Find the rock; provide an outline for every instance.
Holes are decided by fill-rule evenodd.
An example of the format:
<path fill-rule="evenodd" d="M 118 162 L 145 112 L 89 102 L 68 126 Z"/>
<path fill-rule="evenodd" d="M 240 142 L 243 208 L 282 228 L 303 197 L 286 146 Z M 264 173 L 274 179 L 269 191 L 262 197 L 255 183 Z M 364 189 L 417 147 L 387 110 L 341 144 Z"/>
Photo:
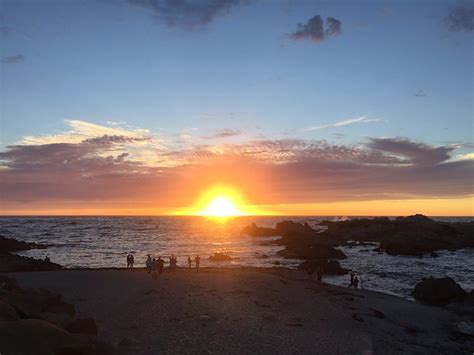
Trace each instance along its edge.
<path fill-rule="evenodd" d="M 296 235 L 294 234 L 301 235 L 315 235 L 316 231 L 311 228 L 306 222 L 303 224 L 291 221 L 287 220 L 289 221 L 283 221 L 276 224 L 276 228 L 275 229 L 277 233 L 277 235 L 279 235 L 283 236 L 291 234 Z"/>
<path fill-rule="evenodd" d="M 43 310 L 45 311 L 53 313 L 57 313 L 70 315 L 72 317 L 76 316 L 75 315 L 75 308 L 73 304 L 69 304 L 62 301 L 47 307 Z"/>
<path fill-rule="evenodd" d="M 42 245 L 34 243 L 28 243 L 23 241 L 19 241 L 15 239 L 11 238 L 7 238 L 3 236 L 0 236 L 0 252 L 3 253 L 20 251 L 34 249 L 43 249 L 49 247 L 46 245 Z"/>
<path fill-rule="evenodd" d="M 331 261 L 325 260 L 307 260 L 297 266 L 299 270 L 307 270 L 311 266 L 313 270 L 317 270 L 318 267 L 321 267 L 323 271 L 323 274 L 328 275 L 343 275 L 348 273 L 347 269 L 341 267 L 338 261 L 332 260 Z"/>
<path fill-rule="evenodd" d="M 341 251 L 332 247 L 325 245 L 320 245 L 314 244 L 312 245 L 295 245 L 287 246 L 284 250 L 278 251 L 278 255 L 285 258 L 294 259 L 343 259 L 347 256 Z"/>
<path fill-rule="evenodd" d="M 5 322 L 0 322 L 0 343 L 2 347 L 1 352 L 7 354 L 58 354 L 64 348 L 73 349 L 79 347 L 79 342 L 73 336 L 63 329 L 44 320 L 32 319 L 24 319 L 20 320 Z"/>
<path fill-rule="evenodd" d="M 7 321 L 16 320 L 20 319 L 20 316 L 12 306 L 6 302 L 0 300 L 0 321 Z"/>
<path fill-rule="evenodd" d="M 274 228 L 259 227 L 254 223 L 252 223 L 242 229 L 242 233 L 249 235 L 253 237 L 275 236 L 278 234 Z"/>
<path fill-rule="evenodd" d="M 64 328 L 69 332 L 72 333 L 89 334 L 93 335 L 97 335 L 98 334 L 98 330 L 94 319 L 92 318 L 85 318 L 83 319 L 76 319 L 66 324 Z"/>
<path fill-rule="evenodd" d="M 450 277 L 438 278 L 440 279 L 431 278 L 425 279 L 417 284 L 413 292 L 413 296 L 419 301 L 430 304 L 437 305 L 444 305 L 454 300 L 462 298 L 466 296 L 466 292 Z"/>
<path fill-rule="evenodd" d="M 223 253 L 214 253 L 214 255 L 209 257 L 209 260 L 212 261 L 229 261 L 233 258 Z"/>
<path fill-rule="evenodd" d="M 63 268 L 58 264 L 38 259 L 5 253 L 0 253 L 0 272 L 32 271 L 48 271 L 59 270 Z"/>

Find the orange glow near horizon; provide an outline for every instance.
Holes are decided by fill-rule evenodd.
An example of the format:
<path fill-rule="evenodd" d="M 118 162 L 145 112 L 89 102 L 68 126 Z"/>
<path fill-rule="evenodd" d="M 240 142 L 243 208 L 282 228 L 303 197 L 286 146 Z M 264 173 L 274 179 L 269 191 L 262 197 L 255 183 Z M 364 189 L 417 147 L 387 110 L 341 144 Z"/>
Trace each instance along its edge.
<path fill-rule="evenodd" d="M 237 189 L 231 186 L 218 185 L 212 187 L 205 192 L 194 206 L 186 209 L 178 214 L 186 214 L 223 219 L 239 216 L 254 215 L 262 215 L 261 211 L 254 207 L 246 204 L 242 195 Z"/>

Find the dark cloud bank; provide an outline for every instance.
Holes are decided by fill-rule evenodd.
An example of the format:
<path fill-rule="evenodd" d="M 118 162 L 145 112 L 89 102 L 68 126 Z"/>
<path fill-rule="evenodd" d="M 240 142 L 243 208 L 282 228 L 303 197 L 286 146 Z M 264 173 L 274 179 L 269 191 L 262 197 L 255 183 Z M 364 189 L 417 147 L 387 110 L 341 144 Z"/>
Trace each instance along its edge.
<path fill-rule="evenodd" d="M 166 161 L 178 161 L 177 165 L 149 165 L 131 160 L 127 151 L 120 151 L 114 148 L 128 142 L 132 138 L 117 136 L 103 136 L 75 144 L 65 143 L 37 145 L 14 145 L 0 153 L 0 193 L 5 206 L 31 201 L 121 201 L 140 201 L 169 207 L 189 204 L 189 190 L 199 191 L 213 183 L 224 182 L 238 186 L 252 198 L 251 202 L 260 204 L 318 202 L 330 201 L 433 197 L 463 197 L 474 193 L 474 162 L 470 160 L 448 161 L 454 148 L 445 146 L 435 147 L 401 138 L 372 138 L 363 146 L 332 145 L 322 141 L 284 140 L 264 140 L 226 146 L 217 151 L 205 146 L 173 152 L 157 152 L 155 162 Z M 248 185 L 255 189 L 249 192 Z"/>
<path fill-rule="evenodd" d="M 153 15 L 161 22 L 170 27 L 179 27 L 189 29 L 204 28 L 212 22 L 218 17 L 226 14 L 238 7 L 250 4 L 254 0 L 126 0 L 110 1 L 106 2 L 117 3 L 125 3 L 134 6 L 139 6 L 152 11 Z"/>
<path fill-rule="evenodd" d="M 303 24 L 298 24 L 297 30 L 291 34 L 290 33 L 290 38 L 294 40 L 309 40 L 315 42 L 320 42 L 327 39 L 331 37 L 337 36 L 341 33 L 342 29 L 342 22 L 334 18 L 330 17 L 326 17 L 326 26 L 324 26 L 324 22 L 320 15 L 316 15 Z"/>
<path fill-rule="evenodd" d="M 457 7 L 451 10 L 450 14 L 445 18 L 445 22 L 448 27 L 450 31 L 457 32 L 470 32 L 474 31 L 474 4 L 471 0 L 471 2 Z"/>

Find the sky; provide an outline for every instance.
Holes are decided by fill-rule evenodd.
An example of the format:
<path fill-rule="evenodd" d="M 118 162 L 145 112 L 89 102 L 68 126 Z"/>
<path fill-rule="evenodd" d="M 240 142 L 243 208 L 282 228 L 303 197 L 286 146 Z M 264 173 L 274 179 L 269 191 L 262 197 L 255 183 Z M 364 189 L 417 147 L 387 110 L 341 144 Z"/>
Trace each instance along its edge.
<path fill-rule="evenodd" d="M 474 81 L 473 64 L 474 6 L 473 1 L 421 0 L 411 1 L 185 0 L 1 0 L 0 5 L 0 214 L 173 214 L 193 205 L 208 188 L 228 185 L 240 192 L 246 203 L 268 213 L 315 215 L 402 215 L 421 212 L 430 215 L 474 215 L 474 146 L 473 117 Z"/>

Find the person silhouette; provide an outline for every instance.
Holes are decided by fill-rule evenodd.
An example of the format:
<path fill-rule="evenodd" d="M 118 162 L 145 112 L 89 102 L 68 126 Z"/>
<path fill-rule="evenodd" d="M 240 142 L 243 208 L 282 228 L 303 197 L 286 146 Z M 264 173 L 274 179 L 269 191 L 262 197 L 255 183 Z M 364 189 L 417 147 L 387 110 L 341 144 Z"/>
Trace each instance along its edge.
<path fill-rule="evenodd" d="M 198 254 L 195 258 L 196 269 L 198 270 L 200 266 L 200 259 L 201 259 L 199 255 Z"/>
<path fill-rule="evenodd" d="M 350 275 L 350 283 L 348 287 L 351 288 L 349 287 L 354 287 L 354 276 L 355 276 L 354 272 L 351 272 Z"/>
<path fill-rule="evenodd" d="M 159 274 L 161 275 L 163 272 L 164 265 L 164 261 L 161 257 L 160 255 L 157 260 Z"/>
<path fill-rule="evenodd" d="M 154 257 L 151 261 L 151 273 L 153 280 L 157 280 L 159 265 L 156 259 Z"/>
<path fill-rule="evenodd" d="M 152 261 L 151 255 L 148 254 L 147 256 L 146 265 L 147 271 L 149 274 L 152 270 L 153 265 L 154 261 L 154 258 Z"/>
<path fill-rule="evenodd" d="M 133 268 L 134 262 L 134 257 L 131 253 L 130 255 L 130 268 Z"/>
<path fill-rule="evenodd" d="M 190 256 L 188 256 L 188 268 L 191 268 L 192 264 L 192 261 Z"/>
<path fill-rule="evenodd" d="M 359 282 L 359 278 L 356 276 L 355 275 L 353 282 L 354 288 L 356 288 L 357 290 Z"/>

